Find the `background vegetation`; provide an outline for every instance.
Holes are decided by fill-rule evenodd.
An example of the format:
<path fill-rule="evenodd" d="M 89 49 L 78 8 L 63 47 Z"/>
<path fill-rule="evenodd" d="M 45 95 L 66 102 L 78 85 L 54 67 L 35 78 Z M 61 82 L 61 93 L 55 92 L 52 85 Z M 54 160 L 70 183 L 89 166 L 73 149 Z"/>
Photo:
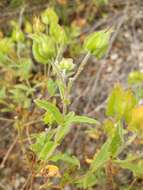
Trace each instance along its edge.
<path fill-rule="evenodd" d="M 13 190 L 62 189 L 66 190 L 97 189 L 142 190 L 143 172 L 142 138 L 143 108 L 142 104 L 143 94 L 142 86 L 143 78 L 142 51 L 143 47 L 142 34 L 143 4 L 142 0 L 128 0 L 124 1 L 116 0 L 95 0 L 85 1 L 77 0 L 73 1 L 63 0 L 12 0 L 8 1 L 0 0 L 0 7 L 0 190 Z"/>

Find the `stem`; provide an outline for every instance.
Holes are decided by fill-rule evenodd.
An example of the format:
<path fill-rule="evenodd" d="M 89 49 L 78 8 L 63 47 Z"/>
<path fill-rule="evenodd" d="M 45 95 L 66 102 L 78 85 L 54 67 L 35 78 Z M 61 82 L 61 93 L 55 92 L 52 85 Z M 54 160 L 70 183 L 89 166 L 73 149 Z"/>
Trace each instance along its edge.
<path fill-rule="evenodd" d="M 130 137 L 130 139 L 124 144 L 122 146 L 118 154 L 118 155 L 126 148 L 131 144 L 132 144 L 132 142 L 136 139 L 137 135 L 138 134 L 134 134 L 134 135 Z"/>
<path fill-rule="evenodd" d="M 90 53 L 87 53 L 81 63 L 76 74 L 75 75 L 72 79 L 73 83 L 75 81 L 83 70 L 85 66 L 86 65 L 88 60 L 90 56 Z"/>
<path fill-rule="evenodd" d="M 63 101 L 63 115 L 66 115 L 67 111 L 67 105 L 65 101 L 67 101 L 67 93 L 65 89 L 65 95 Z"/>
<path fill-rule="evenodd" d="M 47 74 L 48 80 L 50 76 L 51 64 L 48 64 L 48 70 Z"/>
<path fill-rule="evenodd" d="M 112 187 L 111 186 L 112 190 L 115 190 L 115 185 L 113 176 L 115 175 L 113 173 L 112 170 L 113 165 L 112 167 L 112 162 L 110 159 L 106 167 L 106 172 L 108 180 L 108 185 L 111 185 Z"/>
<path fill-rule="evenodd" d="M 129 190 L 131 190 L 132 186 L 133 187 L 137 180 L 137 178 L 135 178 L 131 183 L 128 189 Z"/>
<path fill-rule="evenodd" d="M 2 164 L 1 162 L 0 168 L 3 168 L 4 167 L 7 160 L 12 150 L 16 144 L 18 139 L 18 136 L 17 136 L 9 148 L 4 158 L 3 159 Z"/>
<path fill-rule="evenodd" d="M 0 188 L 3 188 L 0 190 L 7 190 L 7 188 L 5 187 L 6 186 L 1 183 L 0 184 Z"/>
<path fill-rule="evenodd" d="M 10 119 L 2 117 L 0 117 L 0 121 L 1 121 L 14 122 L 14 119 Z"/>
<path fill-rule="evenodd" d="M 73 84 L 76 80 L 83 70 L 85 66 L 86 65 L 88 60 L 90 56 L 90 53 L 88 52 L 83 59 L 79 67 L 77 72 L 73 78 L 70 78 L 69 85 L 69 87 L 67 88 L 72 89 L 70 88 L 74 85 Z"/>
<path fill-rule="evenodd" d="M 44 73 L 46 79 L 47 73 L 47 64 L 44 64 Z"/>

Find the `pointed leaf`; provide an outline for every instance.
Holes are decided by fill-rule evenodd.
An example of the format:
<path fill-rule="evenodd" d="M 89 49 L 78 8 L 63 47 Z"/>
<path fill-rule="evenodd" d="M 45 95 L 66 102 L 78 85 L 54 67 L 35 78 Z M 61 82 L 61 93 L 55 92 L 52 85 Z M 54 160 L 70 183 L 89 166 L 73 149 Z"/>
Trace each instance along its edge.
<path fill-rule="evenodd" d="M 56 122 L 59 124 L 63 124 L 63 122 L 64 120 L 62 115 L 58 108 L 53 104 L 44 100 L 37 100 L 35 101 L 37 105 L 41 108 L 45 109 L 45 110 L 50 112 L 53 116 L 54 117 Z"/>
<path fill-rule="evenodd" d="M 57 154 L 53 156 L 52 155 L 51 161 L 55 162 L 59 161 L 63 161 L 73 165 L 77 165 L 76 166 L 80 167 L 80 163 L 78 159 L 74 156 L 67 154 L 66 154 L 61 153 Z"/>
<path fill-rule="evenodd" d="M 59 142 L 60 141 L 66 136 L 64 135 L 68 135 L 66 134 L 70 131 L 70 127 L 72 123 L 72 120 L 74 116 L 74 112 L 70 112 L 65 116 L 64 121 L 64 123 L 60 126 L 58 127 L 57 132 L 55 136 L 55 141 Z"/>
<path fill-rule="evenodd" d="M 100 123 L 96 120 L 92 118 L 86 117 L 88 116 L 75 116 L 72 118 L 72 122 L 75 123 L 81 123 L 94 124 L 98 124 Z"/>
<path fill-rule="evenodd" d="M 90 169 L 92 173 L 96 171 L 101 167 L 103 167 L 106 162 L 110 159 L 111 154 L 110 150 L 111 144 L 111 139 L 108 139 L 103 145 L 100 150 L 97 154 L 95 154 L 94 158 L 90 166 Z"/>
<path fill-rule="evenodd" d="M 46 142 L 46 143 L 38 155 L 39 159 L 42 160 L 47 160 L 51 155 L 52 157 L 52 154 L 55 150 L 58 145 L 57 143 L 56 145 L 56 143 L 52 141 L 50 141 Z"/>
<path fill-rule="evenodd" d="M 121 124 L 119 123 L 117 127 L 113 137 L 112 140 L 110 147 L 111 156 L 114 157 L 116 157 L 117 156 L 120 149 L 123 143 L 123 128 Z"/>

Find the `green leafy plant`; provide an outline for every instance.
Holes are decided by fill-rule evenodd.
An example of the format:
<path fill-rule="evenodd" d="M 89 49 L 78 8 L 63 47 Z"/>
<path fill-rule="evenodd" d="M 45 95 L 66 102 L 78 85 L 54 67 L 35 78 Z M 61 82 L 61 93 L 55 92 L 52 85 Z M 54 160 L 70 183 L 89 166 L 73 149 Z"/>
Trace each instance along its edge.
<path fill-rule="evenodd" d="M 75 82 L 87 63 L 88 59 L 91 55 L 99 59 L 103 57 L 108 49 L 110 37 L 113 30 L 101 30 L 88 35 L 84 41 L 82 50 L 85 56 L 79 66 L 76 65 L 73 58 L 69 56 L 64 56 L 67 49 L 73 46 L 72 39 L 76 38 L 77 34 L 69 36 L 69 31 L 66 27 L 59 24 L 59 19 L 56 13 L 51 7 L 43 12 L 39 18 L 34 18 L 33 25 L 26 21 L 24 31 L 21 30 L 19 25 L 15 22 L 11 23 L 12 27 L 12 31 L 9 37 L 0 38 L 0 65 L 1 69 L 0 96 L 0 103 L 2 107 L 2 113 L 13 113 L 15 119 L 11 121 L 18 132 L 18 137 L 20 142 L 20 146 L 26 158 L 26 162 L 31 173 L 31 180 L 39 176 L 43 178 L 43 184 L 40 188 L 46 189 L 55 187 L 55 178 L 58 178 L 58 188 L 63 189 L 68 185 L 71 184 L 83 189 L 95 188 L 95 185 L 106 184 L 110 181 L 113 189 L 117 188 L 114 180 L 113 168 L 118 168 L 119 173 L 126 169 L 132 173 L 135 179 L 142 177 L 143 173 L 142 167 L 143 162 L 141 153 L 135 154 L 131 152 L 127 153 L 125 157 L 122 156 L 128 146 L 132 146 L 136 139 L 142 138 L 143 130 L 143 107 L 141 103 L 143 96 L 142 86 L 143 76 L 142 72 L 136 71 L 131 72 L 128 77 L 128 83 L 129 87 L 125 89 L 120 84 L 116 84 L 108 98 L 107 105 L 105 113 L 106 117 L 105 121 L 100 122 L 93 118 L 77 114 L 69 110 L 71 102 L 70 96 Z M 74 124 L 86 124 L 96 126 L 91 132 L 97 132 L 98 128 L 102 129 L 105 141 L 103 143 L 90 161 L 89 167 L 85 170 L 76 156 L 72 154 L 69 150 L 61 151 L 60 147 Z M 40 130 L 33 130 L 29 127 L 31 123 L 36 123 L 40 121 Z M 30 152 L 32 156 L 28 157 Z"/>
<path fill-rule="evenodd" d="M 53 8 L 48 8 L 38 17 L 34 17 L 32 22 L 25 19 L 22 27 L 14 21 L 11 22 L 11 32 L 5 37 L 0 38 L 0 97 L 1 115 L 0 120 L 10 122 L 13 126 L 12 130 L 16 131 L 20 149 L 25 157 L 24 166 L 27 165 L 28 171 L 30 178 L 26 185 L 28 190 L 30 184 L 32 189 L 34 179 L 40 177 L 42 180 L 39 189 L 65 189 L 69 185 L 82 189 L 95 189 L 97 185 L 100 189 L 109 188 L 115 189 L 119 188 L 115 178 L 123 174 L 123 170 L 131 173 L 133 177 L 133 181 L 130 186 L 121 187 L 121 189 L 127 189 L 131 190 L 137 179 L 141 179 L 143 175 L 143 156 L 141 151 L 128 150 L 129 147 L 134 147 L 137 140 L 142 148 L 143 124 L 143 104 L 142 106 L 143 92 L 142 84 L 143 80 L 143 73 L 139 71 L 134 71 L 128 74 L 128 87 L 124 88 L 121 84 L 115 84 L 107 100 L 107 104 L 105 112 L 106 119 L 100 122 L 85 115 L 78 115 L 69 109 L 72 102 L 71 95 L 74 84 L 87 63 L 90 56 L 95 56 L 96 59 L 102 59 L 108 50 L 110 37 L 112 33 L 112 29 L 106 29 L 94 32 L 85 37 L 83 44 L 77 42 L 77 38 L 80 34 L 80 29 L 73 25 L 69 27 L 60 24 L 60 20 Z M 96 138 L 100 130 L 102 131 L 103 141 L 99 143 L 99 147 L 92 158 L 85 159 L 88 165 L 84 165 L 76 155 L 69 149 L 62 150 L 62 144 L 74 125 L 83 125 L 94 126 L 88 130 L 85 136 L 91 135 Z M 82 52 L 85 56 L 79 65 L 75 64 L 75 59 L 71 55 L 76 55 Z M 108 4 L 107 0 L 93 1 L 98 6 Z M 23 1 L 12 0 L 11 6 L 19 6 Z M 6 115 L 11 115 L 12 119 L 7 118 Z"/>
<path fill-rule="evenodd" d="M 41 188 L 52 188 L 54 185 L 54 180 L 51 178 L 60 178 L 59 185 L 60 188 L 64 188 L 68 184 L 75 183 L 77 176 L 73 177 L 75 170 L 80 171 L 80 163 L 78 159 L 68 151 L 61 152 L 59 148 L 67 134 L 69 133 L 73 124 L 80 124 L 99 125 L 99 122 L 95 119 L 80 115 L 68 110 L 71 103 L 70 96 L 73 85 L 82 71 L 90 56 L 92 54 L 99 58 L 103 57 L 108 48 L 109 38 L 112 32 L 108 31 L 98 31 L 88 36 L 85 40 L 83 47 L 85 56 L 78 68 L 71 57 L 64 57 L 64 53 L 67 48 L 73 45 L 72 41 L 78 35 L 73 33 L 69 35 L 70 31 L 65 27 L 59 24 L 59 19 L 56 13 L 52 8 L 48 8 L 43 12 L 39 18 L 34 18 L 32 26 L 28 21 L 25 22 L 24 31 L 22 31 L 19 25 L 15 22 L 11 22 L 12 31 L 9 37 L 0 39 L 0 65 L 3 71 L 1 77 L 7 79 L 1 81 L 0 102 L 3 107 L 2 112 L 4 113 L 9 112 L 14 114 L 13 124 L 18 133 L 21 148 L 26 158 L 26 161 L 33 178 L 40 176 L 47 179 L 47 182 L 42 185 Z M 30 123 L 43 122 L 47 129 L 41 129 L 41 132 L 33 132 L 29 129 Z M 37 114 L 38 110 L 43 113 L 43 117 L 37 120 Z M 66 167 L 66 172 L 64 175 L 61 167 L 63 163 Z M 36 69 L 39 65 L 42 73 L 38 73 Z M 40 89 L 41 98 L 38 97 L 37 93 Z M 29 157 L 29 150 L 32 155 L 32 161 Z M 99 169 L 106 159 L 99 164 Z M 33 109 L 33 101 L 36 105 Z M 24 141 L 26 132 L 26 142 Z M 32 52 L 33 59 L 31 59 L 31 54 Z M 8 99 L 10 103 L 6 103 Z M 32 117 L 34 121 L 30 121 Z M 37 72 L 35 77 L 35 71 Z M 95 171 L 96 169 L 91 170 Z"/>

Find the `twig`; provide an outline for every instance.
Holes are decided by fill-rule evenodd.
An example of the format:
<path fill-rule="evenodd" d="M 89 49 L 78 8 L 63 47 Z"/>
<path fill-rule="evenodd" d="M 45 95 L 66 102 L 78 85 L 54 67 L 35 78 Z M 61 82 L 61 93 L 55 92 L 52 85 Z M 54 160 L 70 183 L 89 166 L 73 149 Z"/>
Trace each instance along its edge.
<path fill-rule="evenodd" d="M 131 183 L 128 189 L 128 190 L 132 190 L 131 189 L 136 182 L 137 180 L 137 178 L 135 178 Z"/>
<path fill-rule="evenodd" d="M 23 6 L 20 12 L 19 17 L 19 28 L 21 28 L 23 20 L 23 16 L 25 11 L 25 8 L 27 7 Z"/>
<path fill-rule="evenodd" d="M 0 187 L 3 189 L 0 190 L 7 190 L 7 189 L 4 185 L 0 183 Z"/>
<path fill-rule="evenodd" d="M 95 108 L 95 109 L 88 113 L 88 116 L 90 116 L 94 115 L 94 113 L 99 111 L 104 108 L 107 102 L 107 100 L 106 98 L 103 102 L 96 107 Z"/>
<path fill-rule="evenodd" d="M 34 124 L 41 122 L 42 122 L 42 118 L 35 120 L 25 123 L 24 126 L 28 126 Z"/>
<path fill-rule="evenodd" d="M 77 72 L 74 77 L 70 79 L 72 83 L 76 80 L 83 70 L 85 66 L 86 65 L 88 60 L 90 56 L 90 53 L 87 53 L 84 58 L 79 67 Z"/>
<path fill-rule="evenodd" d="M 3 168 L 12 150 L 16 144 L 18 139 L 18 136 L 17 136 L 9 148 L 6 154 L 3 159 L 2 164 L 1 162 L 0 168 Z"/>
<path fill-rule="evenodd" d="M 13 122 L 15 121 L 13 119 L 3 118 L 5 117 L 0 117 L 0 121 Z"/>
<path fill-rule="evenodd" d="M 24 190 L 26 187 L 28 183 L 31 178 L 32 174 L 29 174 L 28 178 L 27 179 L 21 189 L 22 190 Z"/>

